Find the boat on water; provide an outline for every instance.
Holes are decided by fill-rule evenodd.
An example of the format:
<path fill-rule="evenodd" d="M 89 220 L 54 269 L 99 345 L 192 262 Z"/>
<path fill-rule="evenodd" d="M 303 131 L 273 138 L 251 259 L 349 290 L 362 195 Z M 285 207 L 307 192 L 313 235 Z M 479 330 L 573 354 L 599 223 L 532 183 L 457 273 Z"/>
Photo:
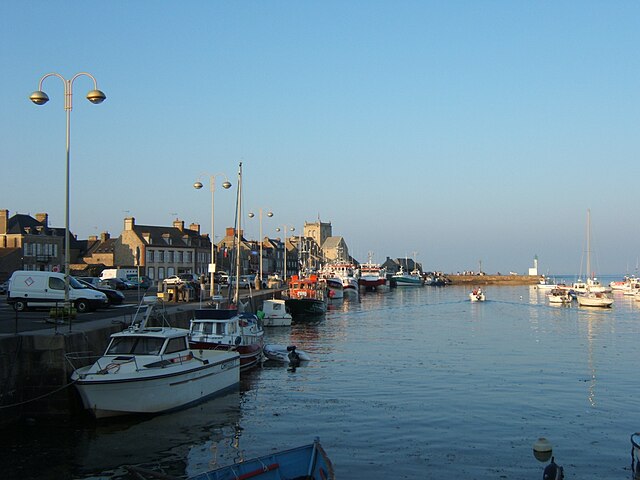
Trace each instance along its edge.
<path fill-rule="evenodd" d="M 541 290 L 548 290 L 555 289 L 559 286 L 556 280 L 550 277 L 545 276 L 543 275 L 540 279 L 537 285 L 537 288 Z"/>
<path fill-rule="evenodd" d="M 332 463 L 316 437 L 311 444 L 273 453 L 260 457 L 243 461 L 238 463 L 206 472 L 191 477 L 187 480 L 219 480 L 258 479 L 264 480 L 291 479 L 326 480 L 335 479 Z"/>
<path fill-rule="evenodd" d="M 424 278 L 421 276 L 419 271 L 415 270 L 409 273 L 404 272 L 403 268 L 404 267 L 400 266 L 400 270 L 392 276 L 392 280 L 396 283 L 397 286 L 424 286 Z"/>
<path fill-rule="evenodd" d="M 266 344 L 264 347 L 264 354 L 267 359 L 285 363 L 292 363 L 304 361 L 310 361 L 311 359 L 310 355 L 303 351 L 297 349 L 296 345 L 291 345 L 287 346 L 279 344 Z"/>
<path fill-rule="evenodd" d="M 471 302 L 482 302 L 486 300 L 486 297 L 484 291 L 480 288 L 475 288 L 470 294 L 469 292 L 469 297 Z"/>
<path fill-rule="evenodd" d="M 262 318 L 263 326 L 266 327 L 290 326 L 292 322 L 292 316 L 288 311 L 284 300 L 280 299 L 268 299 L 263 302 L 262 310 L 263 314 Z"/>
<path fill-rule="evenodd" d="M 567 290 L 556 287 L 550 290 L 546 295 L 547 300 L 551 304 L 557 304 L 568 305 L 572 303 L 573 298 Z"/>
<path fill-rule="evenodd" d="M 327 309 L 326 283 L 316 275 L 313 274 L 308 277 L 302 278 L 297 275 L 293 275 L 289 281 L 288 288 L 284 293 L 285 304 L 294 319 L 300 316 L 312 316 L 321 315 L 325 313 Z"/>
<path fill-rule="evenodd" d="M 324 274 L 323 277 L 327 287 L 329 299 L 340 299 L 344 298 L 344 290 L 342 280 L 335 276 L 331 274 Z"/>
<path fill-rule="evenodd" d="M 259 364 L 262 358 L 262 350 L 264 342 L 264 331 L 261 323 L 255 314 L 240 312 L 234 308 L 227 309 L 207 308 L 203 308 L 192 311 L 194 315 L 190 322 L 189 337 L 189 345 L 195 349 L 202 350 L 237 351 L 240 357 L 240 370 L 245 370 Z"/>
<path fill-rule="evenodd" d="M 360 287 L 366 290 L 378 290 L 387 287 L 386 269 L 379 264 L 374 263 L 372 259 L 372 253 L 369 253 L 369 257 L 367 263 L 361 264 L 360 267 L 360 271 L 358 279 L 358 283 Z"/>
<path fill-rule="evenodd" d="M 80 394 L 85 409 L 97 418 L 101 418 L 132 414 L 154 414 L 185 407 L 238 385 L 240 361 L 239 353 L 232 351 L 198 350 L 189 346 L 189 330 L 167 326 L 153 327 L 146 326 L 156 304 L 149 304 L 142 320 L 136 321 L 123 331 L 112 334 L 106 352 L 91 364 L 73 370 L 71 378 Z M 74 363 L 91 359 L 77 353 L 69 353 L 67 359 L 73 367 Z"/>
<path fill-rule="evenodd" d="M 611 307 L 613 303 L 613 298 L 609 297 L 605 292 L 606 290 L 594 276 L 588 278 L 586 284 L 586 290 L 576 296 L 579 306 L 596 307 Z M 590 250 L 591 232 L 590 209 L 587 209 L 587 272 L 591 273 Z"/>
<path fill-rule="evenodd" d="M 329 278 L 337 278 L 342 282 L 343 292 L 344 296 L 358 296 L 358 289 L 359 281 L 357 277 L 355 265 L 347 262 L 336 262 L 332 263 L 326 264 L 322 270 L 322 276 Z"/>

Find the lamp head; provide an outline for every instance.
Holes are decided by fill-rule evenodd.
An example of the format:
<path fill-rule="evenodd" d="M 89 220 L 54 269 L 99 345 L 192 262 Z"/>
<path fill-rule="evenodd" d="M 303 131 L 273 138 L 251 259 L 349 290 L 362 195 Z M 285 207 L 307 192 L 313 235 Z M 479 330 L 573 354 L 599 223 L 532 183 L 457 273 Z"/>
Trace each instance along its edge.
<path fill-rule="evenodd" d="M 291 227 L 291 230 L 292 232 L 295 231 L 295 227 Z"/>
<path fill-rule="evenodd" d="M 203 186 L 204 185 L 200 182 L 198 181 L 194 183 L 193 186 L 196 189 L 201 189 Z"/>
<path fill-rule="evenodd" d="M 29 98 L 34 104 L 39 105 L 43 105 L 49 101 L 49 97 L 48 96 L 45 92 L 41 91 L 34 91 L 29 97 Z"/>
<path fill-rule="evenodd" d="M 222 183 L 222 187 L 225 189 L 229 189 L 232 185 L 229 181 L 226 181 Z"/>
<path fill-rule="evenodd" d="M 255 216 L 253 212 L 249 212 L 248 214 L 249 218 L 253 218 Z"/>
<path fill-rule="evenodd" d="M 273 217 L 273 212 L 268 212 L 267 215 L 269 217 Z"/>
<path fill-rule="evenodd" d="M 91 103 L 95 104 L 99 104 L 103 102 L 106 98 L 106 95 L 101 91 L 96 89 L 89 92 L 86 97 Z"/>

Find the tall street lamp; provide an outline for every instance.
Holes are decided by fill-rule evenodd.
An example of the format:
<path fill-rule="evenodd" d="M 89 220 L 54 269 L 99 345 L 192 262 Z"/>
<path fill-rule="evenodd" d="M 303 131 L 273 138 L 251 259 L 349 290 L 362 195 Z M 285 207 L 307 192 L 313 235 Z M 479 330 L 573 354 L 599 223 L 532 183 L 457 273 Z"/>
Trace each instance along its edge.
<path fill-rule="evenodd" d="M 214 279 L 216 259 L 215 254 L 214 218 L 214 202 L 215 182 L 215 178 L 217 175 L 221 175 L 225 177 L 225 181 L 221 184 L 224 189 L 229 189 L 231 185 L 225 174 L 216 174 L 214 175 L 210 175 L 211 207 L 211 262 L 208 267 L 210 275 L 210 296 L 212 299 L 215 295 L 215 279 Z M 199 180 L 192 185 L 196 189 L 200 189 L 204 186 Z"/>
<path fill-rule="evenodd" d="M 64 83 L 64 109 L 66 112 L 66 172 L 65 195 L 65 250 L 64 254 L 65 292 L 64 298 L 65 304 L 65 308 L 69 307 L 70 250 L 69 199 L 70 161 L 70 114 L 72 110 L 73 84 L 76 79 L 82 76 L 86 76 L 92 79 L 94 84 L 94 89 L 89 92 L 86 97 L 92 104 L 100 104 L 106 99 L 106 95 L 97 88 L 97 81 L 91 74 L 84 72 L 77 73 L 69 81 L 59 74 L 54 72 L 45 75 L 39 80 L 38 90 L 32 93 L 28 98 L 37 105 L 43 105 L 49 101 L 49 97 L 42 89 L 43 81 L 47 78 L 53 76 L 58 77 Z"/>
<path fill-rule="evenodd" d="M 294 226 L 289 227 L 288 225 L 283 225 L 282 230 L 284 234 L 284 280 L 286 283 L 287 279 L 287 247 L 286 243 L 287 237 L 287 231 L 289 228 L 289 231 L 294 232 L 295 230 Z M 276 228 L 277 233 L 278 232 L 282 231 L 281 230 L 280 228 Z"/>
<path fill-rule="evenodd" d="M 259 276 L 260 282 L 259 284 L 262 288 L 263 276 L 263 241 L 262 220 L 263 210 L 261 207 L 259 210 L 259 230 L 260 240 L 259 263 L 260 261 L 259 270 Z M 267 217 L 273 217 L 273 212 L 269 211 L 266 213 Z M 249 218 L 253 218 L 255 216 L 253 212 L 248 213 Z"/>

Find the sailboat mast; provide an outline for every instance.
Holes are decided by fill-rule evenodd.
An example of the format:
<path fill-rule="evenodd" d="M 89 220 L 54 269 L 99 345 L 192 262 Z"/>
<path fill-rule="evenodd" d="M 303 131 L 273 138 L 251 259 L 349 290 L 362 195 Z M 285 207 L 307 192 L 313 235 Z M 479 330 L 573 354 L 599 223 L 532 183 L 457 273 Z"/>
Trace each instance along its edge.
<path fill-rule="evenodd" d="M 591 278 L 591 271 L 590 256 L 591 250 L 590 243 L 591 237 L 590 239 L 591 234 L 590 223 L 590 209 L 588 209 L 587 212 L 587 278 Z"/>
<path fill-rule="evenodd" d="M 236 262 L 235 269 L 235 277 L 234 304 L 239 306 L 239 296 L 240 274 L 240 250 L 241 232 L 242 190 L 242 162 L 239 163 L 238 180 L 236 211 L 236 247 L 235 258 Z"/>

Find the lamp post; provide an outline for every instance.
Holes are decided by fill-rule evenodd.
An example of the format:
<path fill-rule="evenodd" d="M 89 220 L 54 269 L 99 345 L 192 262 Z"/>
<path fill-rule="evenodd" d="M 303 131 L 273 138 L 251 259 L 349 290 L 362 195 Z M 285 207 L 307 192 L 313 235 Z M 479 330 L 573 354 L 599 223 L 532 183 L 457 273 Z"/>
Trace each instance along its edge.
<path fill-rule="evenodd" d="M 225 177 L 225 181 L 221 184 L 224 189 L 228 189 L 232 186 L 225 174 L 216 174 L 214 175 L 210 175 L 211 206 L 211 262 L 208 267 L 210 275 L 210 296 L 212 299 L 215 295 L 215 277 L 214 279 L 216 261 L 215 252 L 214 220 L 214 203 L 215 181 L 216 175 L 221 175 Z M 204 186 L 200 181 L 196 181 L 193 185 L 193 187 L 198 190 Z"/>
<path fill-rule="evenodd" d="M 262 288 L 263 276 L 263 239 L 262 220 L 263 210 L 261 207 L 259 210 L 259 230 L 260 240 L 259 263 L 260 261 L 259 268 L 259 273 L 260 285 Z M 273 212 L 269 211 L 265 214 L 270 218 L 273 217 Z M 249 218 L 253 218 L 255 216 L 253 212 L 248 213 Z"/>
<path fill-rule="evenodd" d="M 282 230 L 284 234 L 284 280 L 286 283 L 287 279 L 287 247 L 286 243 L 287 237 L 287 233 L 288 227 L 291 232 L 295 231 L 295 228 L 293 226 L 289 227 L 288 225 L 283 225 Z M 282 231 L 281 230 L 280 228 L 276 228 L 277 233 L 278 232 Z"/>
<path fill-rule="evenodd" d="M 92 104 L 100 104 L 106 99 L 106 95 L 97 88 L 97 81 L 91 74 L 84 72 L 77 73 L 69 81 L 59 74 L 54 72 L 45 75 L 39 80 L 38 90 L 32 93 L 28 98 L 37 105 L 43 105 L 49 101 L 49 97 L 42 89 L 42 85 L 44 80 L 49 77 L 54 76 L 62 80 L 64 87 L 64 109 L 66 112 L 66 170 L 65 193 L 65 245 L 64 258 L 65 288 L 64 301 L 65 309 L 69 307 L 69 280 L 70 272 L 69 263 L 70 259 L 69 208 L 70 152 L 70 114 L 72 110 L 73 84 L 76 79 L 82 76 L 87 76 L 93 80 L 94 88 L 85 96 Z"/>

